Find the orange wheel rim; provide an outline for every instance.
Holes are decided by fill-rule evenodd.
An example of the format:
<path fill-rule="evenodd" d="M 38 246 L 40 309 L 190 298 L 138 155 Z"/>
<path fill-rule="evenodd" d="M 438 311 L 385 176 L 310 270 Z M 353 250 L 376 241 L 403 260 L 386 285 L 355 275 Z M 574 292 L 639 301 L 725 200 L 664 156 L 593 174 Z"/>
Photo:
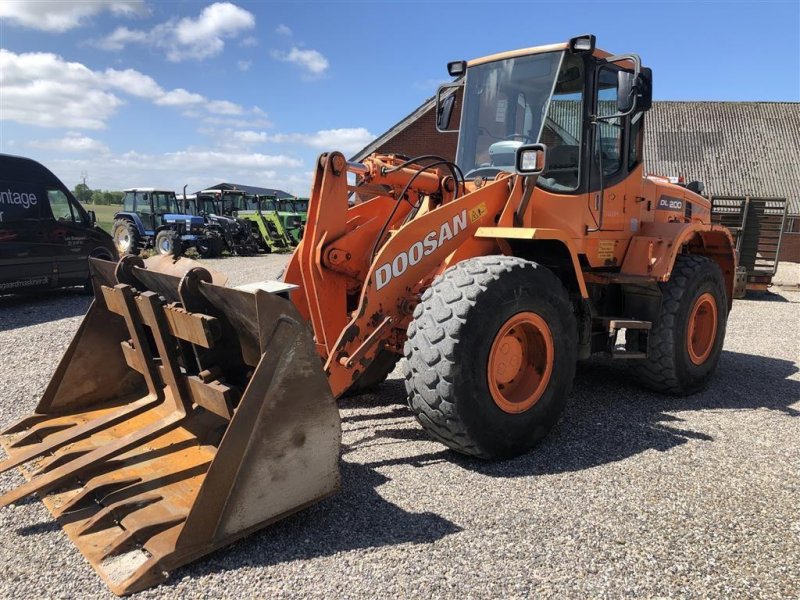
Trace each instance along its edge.
<path fill-rule="evenodd" d="M 714 346 L 717 329 L 717 308 L 715 300 L 711 293 L 705 292 L 697 299 L 691 311 L 688 324 L 687 337 L 686 341 L 689 357 L 694 364 L 699 365 L 707 360 Z"/>
<path fill-rule="evenodd" d="M 547 387 L 551 376 L 554 354 L 552 334 L 549 327 L 542 317 L 532 312 L 523 312 L 515 315 L 503 324 L 493 341 L 489 356 L 487 374 L 489 388 L 493 399 L 497 406 L 506 413 L 517 414 L 530 409 L 541 397 Z"/>

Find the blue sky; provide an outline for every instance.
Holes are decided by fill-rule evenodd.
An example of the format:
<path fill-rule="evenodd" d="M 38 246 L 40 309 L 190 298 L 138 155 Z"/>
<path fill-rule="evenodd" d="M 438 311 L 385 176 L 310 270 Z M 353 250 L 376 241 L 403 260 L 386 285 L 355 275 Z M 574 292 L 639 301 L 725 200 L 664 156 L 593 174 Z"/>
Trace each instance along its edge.
<path fill-rule="evenodd" d="M 278 187 L 306 196 L 315 158 L 321 151 L 339 149 L 351 154 L 418 106 L 446 77 L 446 61 L 559 41 L 584 33 L 596 33 L 599 46 L 616 53 L 635 52 L 653 69 L 655 99 L 800 101 L 800 1 L 779 2 L 435 2 L 342 1 L 330 2 L 220 2 L 129 0 L 66 1 L 62 0 L 3 0 L 0 11 L 0 151 L 41 159 L 72 188 L 85 171 L 90 187 L 116 189 L 137 185 L 195 189 L 221 181 Z"/>

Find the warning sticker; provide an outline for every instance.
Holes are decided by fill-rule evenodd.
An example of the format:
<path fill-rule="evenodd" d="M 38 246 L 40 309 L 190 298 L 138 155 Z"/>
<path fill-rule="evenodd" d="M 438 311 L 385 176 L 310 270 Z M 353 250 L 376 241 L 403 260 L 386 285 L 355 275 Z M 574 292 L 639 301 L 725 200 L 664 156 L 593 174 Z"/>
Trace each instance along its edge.
<path fill-rule="evenodd" d="M 612 240 L 603 240 L 599 241 L 597 254 L 599 259 L 605 260 L 609 260 L 614 258 L 614 251 L 616 244 L 616 242 Z"/>
<path fill-rule="evenodd" d="M 469 210 L 470 223 L 473 223 L 485 215 L 486 215 L 488 211 L 486 205 L 482 202 L 473 208 Z"/>

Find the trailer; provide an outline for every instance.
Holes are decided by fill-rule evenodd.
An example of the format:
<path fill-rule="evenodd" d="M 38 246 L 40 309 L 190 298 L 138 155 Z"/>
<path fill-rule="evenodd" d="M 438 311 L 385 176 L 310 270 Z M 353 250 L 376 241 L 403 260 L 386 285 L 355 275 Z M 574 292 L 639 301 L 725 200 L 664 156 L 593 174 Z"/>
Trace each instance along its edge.
<path fill-rule="evenodd" d="M 786 218 L 788 203 L 786 198 L 741 196 L 709 196 L 712 203 L 711 223 L 724 225 L 730 230 L 734 238 L 736 251 L 739 256 L 739 268 L 746 271 L 746 291 L 767 291 L 777 270 L 781 240 Z"/>

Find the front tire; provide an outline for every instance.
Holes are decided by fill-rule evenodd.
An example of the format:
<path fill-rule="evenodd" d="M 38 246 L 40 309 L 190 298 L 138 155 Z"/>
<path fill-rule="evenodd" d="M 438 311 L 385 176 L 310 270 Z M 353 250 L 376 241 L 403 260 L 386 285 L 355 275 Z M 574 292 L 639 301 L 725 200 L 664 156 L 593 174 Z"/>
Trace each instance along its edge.
<path fill-rule="evenodd" d="M 113 222 L 112 233 L 113 241 L 120 257 L 127 255 L 139 255 L 142 246 L 141 241 L 141 237 L 136 226 L 131 220 L 125 219 L 118 219 Z"/>
<path fill-rule="evenodd" d="M 562 284 L 551 271 L 533 262 L 506 256 L 486 256 L 462 261 L 444 272 L 424 293 L 409 327 L 405 351 L 404 371 L 410 407 L 423 427 L 435 439 L 456 451 L 486 459 L 505 458 L 523 454 L 542 439 L 558 419 L 572 386 L 577 358 L 577 328 L 572 306 Z"/>
<path fill-rule="evenodd" d="M 681 255 L 677 257 L 669 282 L 661 283 L 662 299 L 660 312 L 648 336 L 648 358 L 634 362 L 630 365 L 641 384 L 654 391 L 683 396 L 698 392 L 706 387 L 718 364 L 724 340 L 728 309 L 724 280 L 720 269 L 716 262 L 706 257 L 694 255 Z"/>
<path fill-rule="evenodd" d="M 168 230 L 162 230 L 157 233 L 155 240 L 155 248 L 159 255 L 179 255 L 180 252 L 176 253 L 176 250 L 181 242 L 175 232 Z"/>

